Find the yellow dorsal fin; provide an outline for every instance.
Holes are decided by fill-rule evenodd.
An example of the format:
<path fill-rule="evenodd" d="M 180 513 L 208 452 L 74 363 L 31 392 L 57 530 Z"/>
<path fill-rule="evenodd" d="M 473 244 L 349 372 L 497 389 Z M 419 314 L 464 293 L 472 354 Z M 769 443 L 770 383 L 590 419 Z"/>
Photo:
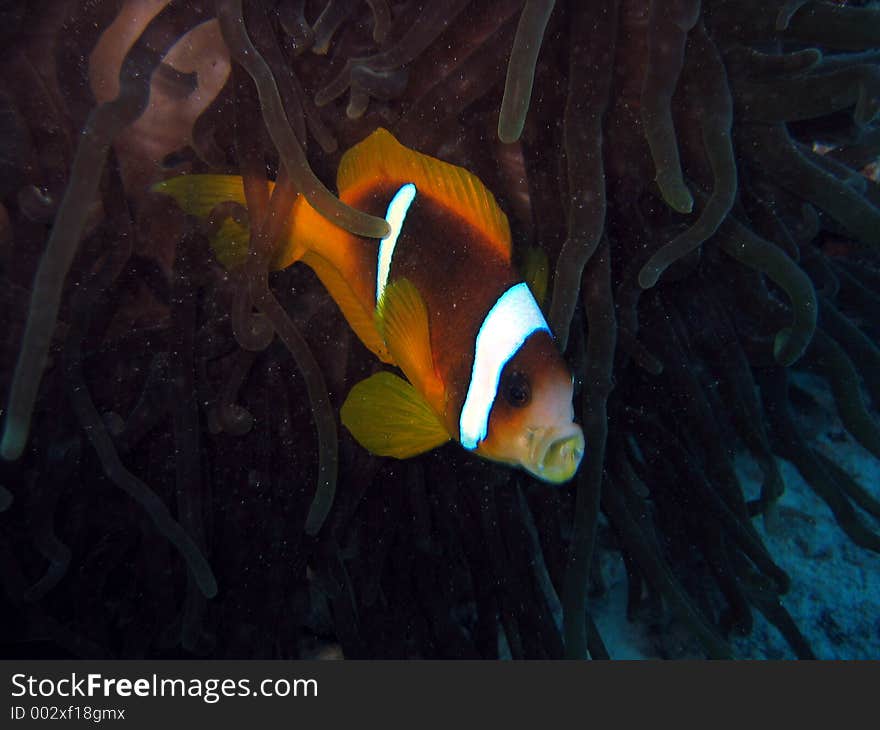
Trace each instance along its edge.
<path fill-rule="evenodd" d="M 353 387 L 341 409 L 341 421 L 360 444 L 374 454 L 404 459 L 430 450 L 447 442 L 451 438 L 438 417 L 413 386 L 394 374 L 384 371 L 375 374 Z"/>
<path fill-rule="evenodd" d="M 509 223 L 492 194 L 477 177 L 465 169 L 412 150 L 399 143 L 389 131 L 379 128 L 343 156 L 337 173 L 337 185 L 340 195 L 354 192 L 383 180 L 395 184 L 414 183 L 420 194 L 428 196 L 457 214 L 483 233 L 505 260 L 510 260 L 511 242 Z"/>
<path fill-rule="evenodd" d="M 399 279 L 387 285 L 376 309 L 375 318 L 375 327 L 384 340 L 392 357 L 409 380 L 424 396 L 427 401 L 440 411 L 443 405 L 443 385 L 434 368 L 426 306 L 416 287 L 407 279 Z"/>

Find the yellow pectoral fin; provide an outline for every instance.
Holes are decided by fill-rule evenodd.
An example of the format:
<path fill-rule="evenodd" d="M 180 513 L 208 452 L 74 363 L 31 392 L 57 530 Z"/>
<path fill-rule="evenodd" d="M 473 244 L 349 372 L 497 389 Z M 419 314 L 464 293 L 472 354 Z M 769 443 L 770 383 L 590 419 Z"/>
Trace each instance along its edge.
<path fill-rule="evenodd" d="M 402 459 L 411 457 L 440 446 L 451 438 L 438 417 L 413 386 L 397 376 L 385 371 L 375 374 L 353 387 L 341 409 L 341 418 L 343 423 L 362 446 L 374 454 Z"/>
<path fill-rule="evenodd" d="M 427 310 L 424 301 L 415 286 L 408 279 L 399 279 L 387 285 L 376 309 L 376 328 L 383 338 L 394 360 L 410 381 L 435 406 L 440 403 L 443 386 L 434 369 Z"/>

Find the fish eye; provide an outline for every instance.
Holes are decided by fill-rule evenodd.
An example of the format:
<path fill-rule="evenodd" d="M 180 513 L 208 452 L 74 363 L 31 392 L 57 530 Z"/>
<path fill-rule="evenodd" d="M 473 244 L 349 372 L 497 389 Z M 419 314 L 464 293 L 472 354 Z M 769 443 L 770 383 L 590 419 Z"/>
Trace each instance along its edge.
<path fill-rule="evenodd" d="M 529 403 L 531 396 L 531 390 L 529 381 L 527 376 L 521 372 L 515 371 L 506 377 L 502 386 L 502 392 L 506 401 L 512 406 L 516 408 L 520 408 L 524 407 Z"/>

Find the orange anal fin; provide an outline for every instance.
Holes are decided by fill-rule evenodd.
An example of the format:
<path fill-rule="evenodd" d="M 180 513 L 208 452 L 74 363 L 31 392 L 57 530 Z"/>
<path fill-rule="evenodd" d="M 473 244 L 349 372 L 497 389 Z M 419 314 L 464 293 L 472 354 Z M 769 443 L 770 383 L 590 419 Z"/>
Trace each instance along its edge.
<path fill-rule="evenodd" d="M 314 250 L 308 250 L 301 260 L 312 268 L 339 307 L 349 325 L 365 346 L 384 362 L 393 364 L 394 360 L 375 325 L 372 311 L 367 310 L 338 269 Z"/>

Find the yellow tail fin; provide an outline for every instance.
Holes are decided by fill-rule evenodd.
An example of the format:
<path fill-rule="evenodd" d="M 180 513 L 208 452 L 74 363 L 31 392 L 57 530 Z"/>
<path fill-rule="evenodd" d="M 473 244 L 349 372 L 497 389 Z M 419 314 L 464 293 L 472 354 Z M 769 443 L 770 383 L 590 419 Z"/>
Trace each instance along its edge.
<path fill-rule="evenodd" d="M 278 245 L 272 264 L 275 269 L 285 268 L 301 259 L 314 270 L 338 305 L 349 324 L 364 344 L 384 362 L 393 362 L 381 337 L 374 327 L 372 307 L 365 307 L 335 264 L 345 253 L 352 239 L 351 235 L 325 219 L 300 196 L 293 207 L 290 232 Z M 208 234 L 212 248 L 219 262 L 229 270 L 244 263 L 249 249 L 250 231 L 246 219 L 246 202 L 242 177 L 227 175 L 183 175 L 153 185 L 152 191 L 171 196 L 186 213 L 206 222 L 214 216 L 214 224 Z M 237 205 L 245 216 L 235 215 Z M 275 184 L 270 181 L 270 194 Z"/>
<path fill-rule="evenodd" d="M 152 191 L 170 195 L 186 213 L 205 220 L 210 216 L 212 210 L 218 205 L 225 202 L 235 202 L 245 207 L 246 203 L 242 176 L 229 175 L 181 175 L 155 184 L 151 189 Z"/>
<path fill-rule="evenodd" d="M 237 220 L 231 209 L 223 210 L 217 207 L 230 203 L 237 204 L 246 212 L 246 202 L 242 177 L 229 175 L 182 175 L 156 184 L 150 190 L 171 196 L 184 212 L 207 222 L 216 209 L 219 227 L 209 233 L 212 248 L 219 262 L 229 270 L 244 262 L 249 246 L 249 228 L 245 221 Z"/>

